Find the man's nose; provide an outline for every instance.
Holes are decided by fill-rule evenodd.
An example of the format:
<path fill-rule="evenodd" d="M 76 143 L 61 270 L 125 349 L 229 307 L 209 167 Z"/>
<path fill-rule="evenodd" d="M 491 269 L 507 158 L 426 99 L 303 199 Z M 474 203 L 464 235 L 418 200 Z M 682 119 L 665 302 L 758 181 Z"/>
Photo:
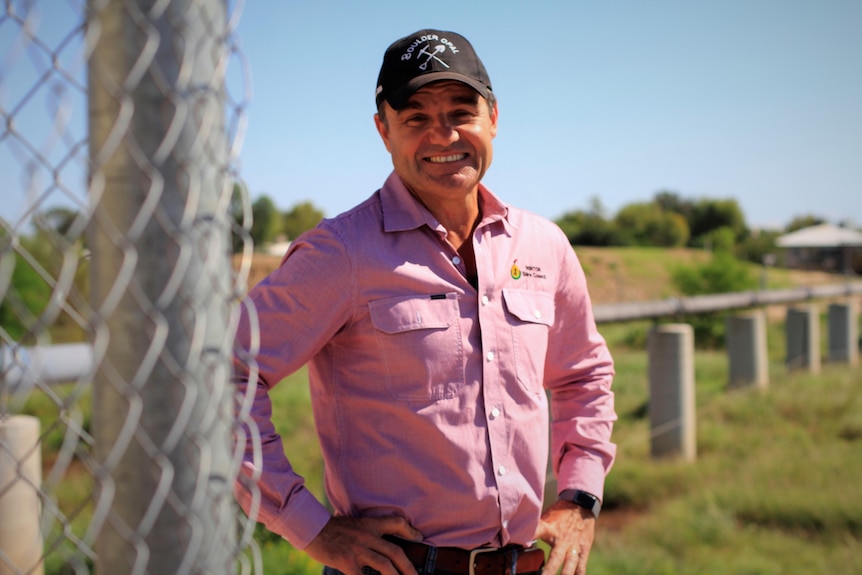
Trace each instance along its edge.
<path fill-rule="evenodd" d="M 454 124 L 447 117 L 439 117 L 430 130 L 430 134 L 429 138 L 433 144 L 446 146 L 458 141 L 460 136 Z"/>

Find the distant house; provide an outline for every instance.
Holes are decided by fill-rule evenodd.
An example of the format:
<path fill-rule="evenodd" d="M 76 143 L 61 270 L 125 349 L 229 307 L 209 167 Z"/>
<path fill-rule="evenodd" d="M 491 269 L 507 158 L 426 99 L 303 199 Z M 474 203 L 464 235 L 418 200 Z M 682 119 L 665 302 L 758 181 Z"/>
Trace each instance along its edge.
<path fill-rule="evenodd" d="M 777 247 L 787 249 L 785 259 L 787 267 L 801 269 L 851 273 L 862 273 L 862 232 L 825 223 L 805 228 L 776 238 Z"/>

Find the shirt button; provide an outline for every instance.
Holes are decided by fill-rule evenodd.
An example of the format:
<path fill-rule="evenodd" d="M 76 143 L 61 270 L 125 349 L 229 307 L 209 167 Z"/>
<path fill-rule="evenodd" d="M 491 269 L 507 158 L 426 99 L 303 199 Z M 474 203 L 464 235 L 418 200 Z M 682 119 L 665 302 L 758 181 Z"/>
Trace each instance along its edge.
<path fill-rule="evenodd" d="M 489 303 L 489 299 L 487 295 L 483 295 L 481 300 L 482 304 L 482 305 L 486 305 Z"/>
<path fill-rule="evenodd" d="M 461 263 L 461 258 L 457 256 L 455 256 L 452 260 L 453 264 L 458 265 Z"/>
<path fill-rule="evenodd" d="M 503 528 L 506 529 L 507 529 L 509 524 L 509 520 L 504 520 L 502 523 Z"/>
<path fill-rule="evenodd" d="M 498 474 L 501 475 L 501 476 L 506 474 L 507 470 L 505 466 L 504 465 L 500 465 L 498 469 Z"/>
<path fill-rule="evenodd" d="M 495 356 L 493 351 L 489 351 L 486 356 L 488 361 L 493 361 Z"/>
<path fill-rule="evenodd" d="M 536 319 L 540 319 L 542 316 L 541 312 L 539 310 L 535 310 L 534 313 L 534 315 Z"/>
<path fill-rule="evenodd" d="M 494 407 L 491 411 L 491 415 L 492 419 L 499 417 L 500 413 L 500 411 L 498 408 Z"/>

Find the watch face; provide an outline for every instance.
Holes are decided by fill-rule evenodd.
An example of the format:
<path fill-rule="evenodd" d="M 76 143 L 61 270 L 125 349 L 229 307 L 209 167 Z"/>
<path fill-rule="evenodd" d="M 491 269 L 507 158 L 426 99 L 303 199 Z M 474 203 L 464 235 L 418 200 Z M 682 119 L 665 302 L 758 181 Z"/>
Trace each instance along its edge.
<path fill-rule="evenodd" d="M 587 507 L 591 509 L 597 501 L 596 497 L 582 491 L 578 491 L 576 494 L 576 498 L 575 502 L 583 506 Z"/>
<path fill-rule="evenodd" d="M 587 492 L 580 490 L 565 490 L 560 494 L 560 498 L 566 500 L 570 501 L 592 512 L 594 517 L 598 518 L 601 507 L 601 502 L 597 497 Z"/>

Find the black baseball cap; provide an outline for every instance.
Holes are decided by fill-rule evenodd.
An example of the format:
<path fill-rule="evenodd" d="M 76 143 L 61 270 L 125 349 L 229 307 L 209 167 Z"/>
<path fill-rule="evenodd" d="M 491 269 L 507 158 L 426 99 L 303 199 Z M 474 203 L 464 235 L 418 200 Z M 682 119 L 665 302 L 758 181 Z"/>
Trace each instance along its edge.
<path fill-rule="evenodd" d="M 393 42 L 386 51 L 378 78 L 376 92 L 376 103 L 379 108 L 384 99 L 396 110 L 403 108 L 410 96 L 421 87 L 431 82 L 442 80 L 454 80 L 467 84 L 488 100 L 492 90 L 490 79 L 484 66 L 467 39 L 457 33 L 430 29 L 424 29 Z"/>

